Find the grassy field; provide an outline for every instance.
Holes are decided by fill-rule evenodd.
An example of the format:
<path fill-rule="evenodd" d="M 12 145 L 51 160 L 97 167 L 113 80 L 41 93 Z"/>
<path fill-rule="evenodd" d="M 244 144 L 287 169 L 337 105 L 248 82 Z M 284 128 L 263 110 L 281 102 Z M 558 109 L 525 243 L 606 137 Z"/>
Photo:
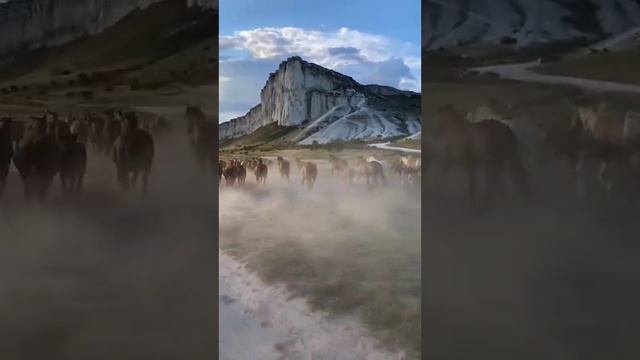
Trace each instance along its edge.
<path fill-rule="evenodd" d="M 244 262 L 264 280 L 272 284 L 285 284 L 293 296 L 305 298 L 314 310 L 325 312 L 332 317 L 356 317 L 386 348 L 406 351 L 409 359 L 420 359 L 420 205 L 419 189 L 402 189 L 397 186 L 397 179 L 389 177 L 390 186 L 370 193 L 361 185 L 348 186 L 332 177 L 327 159 L 329 152 L 325 150 L 296 149 L 270 153 L 269 156 L 281 155 L 289 159 L 296 157 L 315 160 L 320 166 L 319 179 L 313 191 L 308 191 L 299 184 L 299 176 L 293 164 L 291 184 L 279 179 L 276 167 L 270 167 L 266 188 L 258 188 L 250 173 L 245 188 L 231 189 L 222 186 L 220 194 L 220 246 L 223 251 Z M 375 154 L 386 159 L 397 157 L 397 153 L 366 149 L 344 151 L 336 154 L 346 159 L 353 159 L 357 156 Z M 220 156 L 266 156 L 260 152 L 238 154 L 226 152 Z"/>
<path fill-rule="evenodd" d="M 217 96 L 217 41 L 212 37 L 218 18 L 207 12 L 194 12 L 187 9 L 183 3 L 170 1 L 153 5 L 142 11 L 134 11 L 109 29 L 95 36 L 84 37 L 61 46 L 14 54 L 13 61 L 0 64 L 0 102 L 5 105 L 18 104 L 39 108 L 46 106 L 61 108 L 92 105 L 116 104 L 120 106 L 164 104 L 168 106 L 195 103 L 207 105 L 205 110 L 217 114 L 214 100 Z"/>
<path fill-rule="evenodd" d="M 422 147 L 422 143 L 421 139 L 405 139 L 390 143 L 393 146 L 406 148 L 413 149 L 421 149 Z"/>
<path fill-rule="evenodd" d="M 620 52 L 595 53 L 581 56 L 571 57 L 559 62 L 547 63 L 534 69 L 543 74 L 568 76 L 598 80 L 635 84 L 640 84 L 640 75 L 638 68 L 640 61 L 640 50 L 632 50 L 628 51 Z"/>

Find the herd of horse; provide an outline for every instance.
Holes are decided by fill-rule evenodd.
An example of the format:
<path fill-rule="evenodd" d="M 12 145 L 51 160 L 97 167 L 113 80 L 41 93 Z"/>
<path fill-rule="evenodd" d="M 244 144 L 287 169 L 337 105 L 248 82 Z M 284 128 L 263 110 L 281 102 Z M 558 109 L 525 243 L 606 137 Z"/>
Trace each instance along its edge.
<path fill-rule="evenodd" d="M 331 174 L 349 184 L 362 183 L 370 189 L 387 185 L 387 179 L 385 175 L 385 168 L 399 176 L 402 184 L 419 184 L 421 175 L 421 159 L 413 155 L 403 156 L 390 164 L 371 156 L 367 158 L 359 155 L 351 165 L 347 160 L 331 154 L 328 161 L 331 166 Z M 279 156 L 275 159 L 252 158 L 241 160 L 236 158 L 228 160 L 218 160 L 219 185 L 224 178 L 225 184 L 230 187 L 243 185 L 246 181 L 247 172 L 252 172 L 255 176 L 257 185 L 265 185 L 269 172 L 269 168 L 276 168 L 282 180 L 289 182 L 291 178 L 291 161 Z M 307 161 L 295 158 L 294 163 L 298 171 L 301 184 L 311 190 L 317 181 L 319 173 L 317 163 L 313 161 Z"/>
<path fill-rule="evenodd" d="M 634 113 L 619 111 L 606 101 L 593 102 L 576 102 L 573 106 L 572 116 L 564 121 L 533 121 L 534 137 L 539 138 L 540 150 L 564 161 L 570 170 L 575 182 L 577 198 L 586 196 L 587 164 L 596 162 L 599 166 L 596 179 L 606 193 L 636 191 L 640 190 L 640 155 L 640 130 L 640 122 Z M 487 206 L 505 193 L 504 177 L 510 178 L 521 199 L 527 202 L 530 197 L 531 189 L 530 179 L 531 169 L 526 166 L 523 157 L 523 141 L 512 123 L 502 119 L 488 118 L 471 121 L 451 104 L 439 106 L 427 140 L 426 155 L 432 171 L 439 171 L 441 176 L 449 172 L 450 168 L 459 167 L 464 172 L 468 188 L 468 194 L 474 205 Z M 483 188 L 479 189 L 479 174 L 484 174 Z"/>
<path fill-rule="evenodd" d="M 141 177 L 141 192 L 146 193 L 155 151 L 155 147 L 152 132 L 167 125 L 162 118 L 151 122 L 147 119 L 140 121 L 140 116 L 131 110 L 127 112 L 108 110 L 103 113 L 87 113 L 82 117 L 77 117 L 70 113 L 63 119 L 55 112 L 46 110 L 40 115 L 30 116 L 28 121 L 15 120 L 7 116 L 0 118 L 0 195 L 4 192 L 11 165 L 15 167 L 22 181 L 24 197 L 28 199 L 35 198 L 42 201 L 46 197 L 56 177 L 59 177 L 63 195 L 73 195 L 81 192 L 87 168 L 87 148 L 92 148 L 95 154 L 110 156 L 115 168 L 118 182 L 125 191 L 134 186 Z"/>

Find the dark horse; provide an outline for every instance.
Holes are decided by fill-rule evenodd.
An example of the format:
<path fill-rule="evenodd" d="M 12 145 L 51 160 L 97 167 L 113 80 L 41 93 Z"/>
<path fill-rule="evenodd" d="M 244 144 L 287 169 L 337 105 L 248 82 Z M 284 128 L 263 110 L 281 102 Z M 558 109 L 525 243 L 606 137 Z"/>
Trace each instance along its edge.
<path fill-rule="evenodd" d="M 24 196 L 28 199 L 35 195 L 40 200 L 44 200 L 53 181 L 59 170 L 61 153 L 54 135 L 47 127 L 47 119 L 44 115 L 43 117 L 33 117 L 33 123 L 29 125 L 24 137 L 16 149 L 13 160 L 15 166 L 19 173 L 24 185 Z"/>
<path fill-rule="evenodd" d="M 503 176 L 505 172 L 512 178 L 518 192 L 523 200 L 527 200 L 529 191 L 528 177 L 522 162 L 515 132 L 508 125 L 496 120 L 485 120 L 477 122 L 469 122 L 456 112 L 452 105 L 445 105 L 439 107 L 433 133 L 436 145 L 434 149 L 434 160 L 439 161 L 443 174 L 455 166 L 461 166 L 467 175 L 469 195 L 474 206 L 479 205 L 477 197 L 477 177 L 479 172 L 483 172 L 486 180 L 485 185 L 486 191 L 482 200 L 482 205 L 487 206 L 494 200 L 495 196 L 504 192 Z"/>
<path fill-rule="evenodd" d="M 215 154 L 217 151 L 217 138 L 218 124 L 212 121 L 207 120 L 205 115 L 199 107 L 188 106 L 185 113 L 187 120 L 187 132 L 190 137 L 192 149 L 203 171 L 210 164 L 215 171 Z"/>
<path fill-rule="evenodd" d="M 281 178 L 286 178 L 288 182 L 290 178 L 290 162 L 286 160 L 282 157 L 278 155 L 277 160 L 278 168 L 281 175 Z"/>
<path fill-rule="evenodd" d="M 259 159 L 257 165 L 254 170 L 256 178 L 257 183 L 260 184 L 266 184 L 267 177 L 268 173 L 268 169 L 267 165 L 264 164 L 262 159 Z"/>
<path fill-rule="evenodd" d="M 0 197 L 3 193 L 6 185 L 6 181 L 9 171 L 9 169 L 13 155 L 13 144 L 12 133 L 13 129 L 12 124 L 12 119 L 3 117 L 0 121 Z"/>
<path fill-rule="evenodd" d="M 112 151 L 112 158 L 116 166 L 118 182 L 125 191 L 129 190 L 130 186 L 135 187 L 139 175 L 142 179 L 142 194 L 146 193 L 150 174 L 155 153 L 154 142 L 151 134 L 146 131 L 139 128 L 136 115 L 134 114 L 128 114 L 128 116 L 123 116 L 124 122 L 122 131 L 114 143 Z"/>
<path fill-rule="evenodd" d="M 78 133 L 72 133 L 71 128 L 67 123 L 59 122 L 55 125 L 54 131 L 56 141 L 59 147 L 60 158 L 59 163 L 59 171 L 63 195 L 69 195 L 81 192 L 87 164 L 87 156 L 86 145 L 78 140 Z"/>

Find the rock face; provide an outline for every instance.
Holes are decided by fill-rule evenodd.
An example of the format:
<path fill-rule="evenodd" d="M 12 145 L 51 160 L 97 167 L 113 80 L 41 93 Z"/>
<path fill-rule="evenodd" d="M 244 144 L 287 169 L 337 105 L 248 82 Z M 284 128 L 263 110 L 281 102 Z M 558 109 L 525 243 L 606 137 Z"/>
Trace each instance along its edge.
<path fill-rule="evenodd" d="M 525 46 L 533 43 L 580 39 L 597 40 L 625 31 L 640 24 L 640 2 L 635 0 L 458 0 L 431 0 L 428 5 L 423 36 L 428 51 L 442 48 L 465 47 L 488 44 L 507 43 Z"/>
<path fill-rule="evenodd" d="M 276 123 L 281 126 L 302 128 L 297 140 L 303 144 L 314 141 L 321 143 L 338 140 L 381 138 L 400 135 L 408 135 L 419 130 L 421 126 L 420 115 L 420 94 L 377 85 L 361 85 L 350 77 L 305 61 L 298 57 L 291 57 L 280 64 L 278 70 L 270 75 L 261 92 L 261 103 L 253 108 L 245 115 L 220 125 L 220 139 L 233 138 L 248 134 L 265 125 Z"/>
<path fill-rule="evenodd" d="M 114 24 L 135 9 L 143 9 L 156 2 L 175 0 L 10 0 L 5 3 L 0 3 L 0 55 L 22 47 L 36 48 L 63 44 L 83 36 L 97 34 Z M 186 1 L 191 6 L 217 8 L 218 0 L 177 0 Z"/>

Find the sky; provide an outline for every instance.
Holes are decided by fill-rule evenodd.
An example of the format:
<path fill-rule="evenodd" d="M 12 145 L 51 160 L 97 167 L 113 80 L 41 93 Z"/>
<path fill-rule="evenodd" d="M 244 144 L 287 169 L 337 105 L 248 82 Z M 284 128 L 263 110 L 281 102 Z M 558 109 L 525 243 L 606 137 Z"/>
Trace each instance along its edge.
<path fill-rule="evenodd" d="M 381 84 L 419 92 L 421 73 L 421 0 L 268 0 L 220 0 L 220 122 L 245 114 L 252 107 L 260 103 L 259 94 L 266 81 L 268 74 L 276 70 L 280 62 L 293 55 L 345 74 L 364 84 Z"/>

